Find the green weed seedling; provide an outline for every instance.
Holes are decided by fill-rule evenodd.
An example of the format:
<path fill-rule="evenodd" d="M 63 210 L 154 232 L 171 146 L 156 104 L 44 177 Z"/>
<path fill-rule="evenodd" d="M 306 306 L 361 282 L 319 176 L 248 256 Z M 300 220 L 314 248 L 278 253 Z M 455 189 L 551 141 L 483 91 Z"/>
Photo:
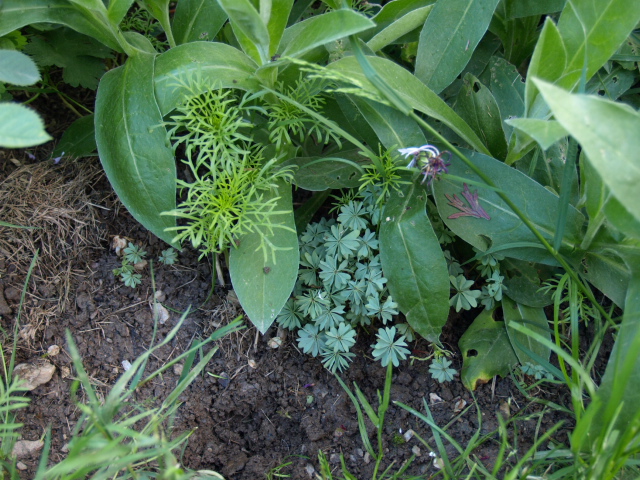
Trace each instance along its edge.
<path fill-rule="evenodd" d="M 375 461 L 374 471 L 371 480 L 376 480 L 388 478 L 393 479 L 400 478 L 416 457 L 413 456 L 395 472 L 392 471 L 393 463 L 388 466 L 383 472 L 381 470 L 384 453 L 383 435 L 385 416 L 390 403 L 390 394 L 392 381 L 393 363 L 389 362 L 386 367 L 386 373 L 384 386 L 382 394 L 378 391 L 378 405 L 377 412 L 354 382 L 354 394 L 336 373 L 336 378 L 351 400 L 356 409 L 359 430 L 364 447 Z M 363 410 L 368 418 L 376 428 L 377 440 L 375 449 L 372 445 L 367 432 Z M 328 464 L 323 452 L 319 452 L 319 459 L 321 470 L 325 475 L 331 470 L 327 470 Z M 347 479 L 356 479 L 353 475 L 349 473 L 342 455 L 341 456 L 341 466 L 343 475 Z M 330 474 L 324 478 L 332 478 Z"/>
<path fill-rule="evenodd" d="M 141 284 L 142 280 L 142 275 L 136 271 L 136 265 L 144 261 L 147 254 L 141 247 L 129 242 L 128 246 L 123 249 L 124 254 L 122 258 L 121 267 L 114 269 L 113 274 L 121 279 L 124 284 L 129 287 L 134 288 Z M 173 265 L 177 260 L 177 251 L 171 247 L 162 251 L 158 261 L 166 266 Z"/>
<path fill-rule="evenodd" d="M 22 381 L 14 375 L 14 371 L 19 335 L 20 320 L 29 283 L 38 258 L 38 250 L 36 252 L 27 273 L 16 317 L 13 331 L 9 334 L 3 330 L 1 340 L 4 352 L 5 345 L 9 345 L 10 352 L 7 364 L 7 358 L 4 354 L 0 355 L 2 364 L 2 377 L 0 381 L 0 477 L 15 480 L 21 479 L 19 471 L 16 467 L 17 460 L 13 455 L 13 448 L 20 435 L 18 430 L 24 425 L 15 421 L 17 411 L 28 406 L 30 399 L 22 394 L 28 390 L 22 386 Z"/>

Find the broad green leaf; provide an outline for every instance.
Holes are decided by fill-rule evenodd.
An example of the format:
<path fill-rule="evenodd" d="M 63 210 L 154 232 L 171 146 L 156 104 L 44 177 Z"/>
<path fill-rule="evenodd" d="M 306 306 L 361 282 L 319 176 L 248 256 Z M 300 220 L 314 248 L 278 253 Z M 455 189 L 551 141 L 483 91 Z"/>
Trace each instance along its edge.
<path fill-rule="evenodd" d="M 511 323 L 519 323 L 550 340 L 550 336 L 547 318 L 542 307 L 535 308 L 516 303 L 507 297 L 503 297 L 502 304 L 503 316 L 507 333 L 511 342 L 512 347 L 518 359 L 521 364 L 530 363 L 536 366 L 539 362 L 536 359 L 530 356 L 522 347 L 532 352 L 545 360 L 549 360 L 551 352 L 549 348 L 525 334 L 510 327 Z"/>
<path fill-rule="evenodd" d="M 537 90 L 532 81 L 534 76 L 545 80 L 555 81 L 562 75 L 566 68 L 567 54 L 565 46 L 557 26 L 548 16 L 546 19 L 528 68 L 525 92 L 525 109 L 527 117 L 544 118 L 546 111 L 544 108 L 540 111 L 532 111 L 534 98 L 537 94 Z"/>
<path fill-rule="evenodd" d="M 266 64 L 270 58 L 269 51 L 270 39 L 268 30 L 260 15 L 249 0 L 217 0 L 228 16 L 235 34 L 243 50 L 255 61 L 261 65 Z"/>
<path fill-rule="evenodd" d="M 476 318 L 457 343 L 463 355 L 463 365 L 461 373 L 461 379 L 465 387 L 473 392 L 479 384 L 488 383 L 495 375 L 506 376 L 513 367 L 518 364 L 518 359 L 511 345 L 504 322 L 494 320 L 494 311 L 483 310 Z"/>
<path fill-rule="evenodd" d="M 387 149 L 398 148 L 403 148 L 406 146 L 420 146 L 428 143 L 421 129 L 415 121 L 393 108 L 360 98 L 352 95 L 351 99 L 369 125 L 375 132 L 379 140 Z"/>
<path fill-rule="evenodd" d="M 480 250 L 499 249 L 497 253 L 513 258 L 554 265 L 555 262 L 547 251 L 538 243 L 536 238 L 532 233 L 498 196 L 496 192 L 477 185 L 468 184 L 470 194 L 477 192 L 479 206 L 489 215 L 490 220 L 468 216 L 449 218 L 453 215 L 460 214 L 461 210 L 451 205 L 444 194 L 448 194 L 453 200 L 454 193 L 466 207 L 471 207 L 463 195 L 463 185 L 448 178 L 443 178 L 434 182 L 435 198 L 439 213 L 448 227 L 457 235 Z M 553 241 L 556 229 L 558 197 L 523 173 L 497 160 L 478 153 L 473 153 L 462 149 L 472 162 L 494 181 L 495 185 L 503 190 L 548 241 Z M 566 229 L 561 252 L 577 262 L 580 254 L 573 249 L 580 244 L 584 218 L 582 214 L 573 207 L 569 206 Z M 452 156 L 449 174 L 481 183 L 480 179 L 459 159 Z M 536 248 L 528 244 L 538 244 Z"/>
<path fill-rule="evenodd" d="M 378 51 L 385 47 L 404 35 L 418 28 L 423 26 L 434 5 L 429 5 L 410 11 L 395 21 L 379 32 L 367 42 L 367 46 L 373 51 Z"/>
<path fill-rule="evenodd" d="M 107 15 L 110 21 L 114 25 L 119 25 L 133 4 L 134 0 L 110 0 L 107 12 Z"/>
<path fill-rule="evenodd" d="M 566 3 L 558 22 L 558 28 L 567 51 L 567 67 L 558 85 L 571 90 L 577 86 L 586 59 L 586 80 L 590 79 L 609 59 L 626 39 L 640 20 L 640 2 L 625 0 L 573 0 Z"/>
<path fill-rule="evenodd" d="M 425 210 L 427 191 L 418 182 L 414 182 L 402 193 L 392 190 L 383 212 L 380 229 L 380 253 L 383 272 L 388 281 L 389 292 L 413 329 L 430 342 L 438 342 L 442 328 L 446 322 L 449 310 L 449 279 L 446 261 Z"/>
<path fill-rule="evenodd" d="M 614 197 L 610 196 L 605 205 L 604 212 L 608 221 L 627 237 L 638 239 L 640 239 L 640 222 L 634 218 L 622 204 Z"/>
<path fill-rule="evenodd" d="M 484 144 L 492 154 L 493 157 L 502 159 L 506 157 L 507 151 L 507 145 L 504 131 L 502 125 L 501 113 L 495 100 L 490 90 L 471 74 L 465 74 L 463 85 L 457 97 L 454 109 L 460 116 L 476 133 L 482 139 Z"/>
<path fill-rule="evenodd" d="M 464 68 L 476 47 L 486 32 L 499 0 L 438 0 L 428 17 L 421 32 L 416 60 L 415 75 L 432 90 L 436 93 L 440 92 L 455 80 L 457 76 Z"/>
<path fill-rule="evenodd" d="M 598 172 L 612 193 L 631 215 L 640 221 L 640 161 L 638 155 L 640 148 L 640 115 L 630 107 L 597 97 L 586 95 L 572 94 L 545 82 L 535 82 L 559 123 L 580 143 L 589 161 Z"/>
<path fill-rule="evenodd" d="M 247 90 L 255 90 L 259 89 L 259 83 L 253 76 L 257 66 L 252 60 L 239 50 L 226 44 L 206 42 L 193 42 L 173 48 L 157 57 L 154 76 L 157 99 L 162 115 L 169 113 L 183 100 L 185 89 L 180 86 L 180 81 L 185 82 L 199 78 L 207 88 L 237 88 Z"/>
<path fill-rule="evenodd" d="M 40 75 L 37 67 L 34 61 L 28 56 L 21 52 L 13 50 L 0 50 L 0 82 L 8 83 L 19 86 L 26 86 L 34 84 L 40 80 Z"/>
<path fill-rule="evenodd" d="M 5 148 L 23 148 L 30 147 L 42 144 L 52 139 L 45 131 L 43 122 L 36 112 L 23 105 L 15 103 L 6 103 L 4 102 L 0 104 L 0 147 Z"/>
<path fill-rule="evenodd" d="M 439 97 L 409 72 L 392 61 L 377 57 L 367 57 L 367 59 L 375 69 L 379 75 L 401 98 L 415 109 L 443 123 L 475 149 L 484 153 L 489 153 L 481 140 L 466 122 L 450 107 Z M 356 59 L 352 57 L 347 57 L 330 64 L 327 68 L 337 71 L 353 79 L 370 91 L 375 91 L 375 87 L 367 80 Z"/>
<path fill-rule="evenodd" d="M 360 112 L 348 95 L 337 93 L 331 98 L 329 98 L 323 107 L 323 113 L 329 118 L 337 123 L 338 125 L 357 139 L 368 145 L 376 145 L 378 142 L 377 136 L 366 120 L 362 116 Z"/>
<path fill-rule="evenodd" d="M 103 76 L 97 92 L 95 116 L 96 141 L 101 162 L 111 184 L 122 202 L 136 220 L 158 237 L 170 244 L 173 236 L 164 229 L 175 226 L 175 217 L 159 215 L 164 211 L 174 210 L 176 206 L 176 166 L 172 149 L 166 143 L 166 131 L 161 126 L 163 119 L 155 99 L 153 77 L 154 55 L 140 54 L 129 58 L 125 65 L 109 71 Z"/>
<path fill-rule="evenodd" d="M 539 291 L 542 286 L 542 282 L 551 278 L 557 273 L 557 269 L 549 266 L 515 259 L 508 258 L 500 261 L 500 271 L 505 277 L 503 284 L 510 298 L 520 304 L 532 307 L 544 307 L 551 304 L 553 300 L 550 294 Z"/>
<path fill-rule="evenodd" d="M 255 232 L 239 238 L 240 244 L 237 248 L 232 248 L 230 254 L 229 270 L 234 289 L 243 308 L 252 323 L 264 334 L 273 322 L 292 292 L 297 276 L 299 264 L 299 249 L 292 206 L 291 186 L 281 181 L 277 192 L 271 192 L 271 196 L 280 196 L 275 210 L 288 212 L 273 217 L 273 223 L 289 228 L 273 228 L 273 235 L 269 236 L 269 241 L 278 249 L 274 251 L 275 263 L 269 254 L 266 262 L 260 248 L 261 236 Z"/>
<path fill-rule="evenodd" d="M 640 264 L 640 258 L 636 257 L 633 261 L 635 265 L 624 304 L 624 313 L 619 329 L 616 341 L 599 388 L 597 394 L 598 401 L 588 408 L 598 410 L 590 429 L 587 444 L 590 448 L 595 438 L 605 434 L 604 430 L 624 432 L 633 419 L 638 417 L 638 405 L 640 401 L 640 363 L 637 358 L 637 354 L 640 350 L 640 273 L 636 270 Z"/>
<path fill-rule="evenodd" d="M 296 157 L 286 161 L 283 165 L 294 165 L 298 167 L 294 172 L 294 184 L 309 191 L 321 191 L 329 189 L 354 188 L 360 184 L 360 178 L 363 172 L 360 164 L 368 164 L 370 161 L 361 156 L 358 149 L 336 153 L 325 157 Z"/>
<path fill-rule="evenodd" d="M 462 87 L 464 76 L 469 73 L 479 78 L 480 76 L 487 77 L 488 66 L 493 56 L 501 45 L 499 38 L 489 33 L 482 39 L 471 56 L 471 58 L 459 76 L 446 89 L 441 92 L 440 96 L 448 102 L 446 103 L 452 103 L 452 98 L 456 96 Z"/>
<path fill-rule="evenodd" d="M 172 28 L 177 45 L 202 40 L 213 40 L 227 19 L 227 15 L 216 0 L 181 0 L 177 3 L 175 13 L 173 19 Z"/>
<path fill-rule="evenodd" d="M 522 78 L 514 65 L 499 57 L 491 57 L 489 64 L 490 80 L 490 88 L 496 102 L 500 111 L 500 116 L 507 140 L 511 135 L 512 129 L 506 120 L 513 118 L 522 116 L 524 113 L 524 92 L 525 86 Z"/>
<path fill-rule="evenodd" d="M 96 145 L 95 134 L 94 113 L 80 118 L 75 121 L 66 129 L 52 154 L 53 158 L 63 154 L 78 157 L 87 156 L 95 152 L 97 147 Z"/>
<path fill-rule="evenodd" d="M 501 1 L 496 9 L 490 25 L 489 30 L 500 38 L 503 48 L 503 55 L 506 60 L 512 64 L 516 65 L 520 65 L 529 60 L 537 42 L 539 34 L 540 15 L 527 16 L 523 18 L 511 18 L 508 13 L 514 1 Z"/>
<path fill-rule="evenodd" d="M 584 93 L 591 94 L 596 94 L 610 100 L 616 100 L 635 84 L 635 80 L 636 76 L 633 71 L 626 70 L 620 66 L 616 66 L 611 71 L 607 72 L 604 68 L 598 71 L 594 77 L 587 83 Z"/>
<path fill-rule="evenodd" d="M 598 172 L 588 160 L 583 150 L 579 158 L 579 164 L 581 191 L 582 198 L 581 201 L 590 219 L 594 220 L 602 210 L 609 195 L 607 188 Z"/>
<path fill-rule="evenodd" d="M 268 4 L 270 9 L 269 13 L 269 17 L 266 23 L 270 38 L 269 56 L 274 55 L 277 51 L 290 15 L 294 0 L 270 0 L 267 2 L 261 2 L 261 9 L 263 4 Z"/>
<path fill-rule="evenodd" d="M 588 251 L 585 256 L 582 262 L 583 274 L 587 280 L 614 302 L 618 306 L 623 307 L 630 278 L 630 273 L 628 268 L 620 257 L 616 253 L 614 245 L 613 248 L 596 251 Z"/>
<path fill-rule="evenodd" d="M 348 36 L 353 35 L 371 28 L 375 25 L 371 20 L 351 10 L 336 10 L 304 20 L 287 28 L 284 32 L 278 51 L 282 56 L 298 57 L 316 47 L 321 46 Z"/>
<path fill-rule="evenodd" d="M 377 26 L 359 36 L 365 41 L 368 41 L 376 35 L 413 11 L 424 7 L 433 5 L 436 0 L 396 0 L 391 2 L 387 2 L 377 14 L 372 19 Z"/>
<path fill-rule="evenodd" d="M 510 120 L 506 120 L 507 124 L 512 126 L 532 138 L 541 146 L 543 150 L 547 150 L 558 141 L 568 135 L 568 132 L 563 128 L 561 124 L 556 121 L 531 118 L 515 118 Z"/>
<path fill-rule="evenodd" d="M 67 26 L 79 32 L 94 38 L 112 49 L 122 52 L 123 50 L 114 31 L 111 27 L 106 17 L 106 10 L 101 2 L 93 8 L 88 4 L 84 8 L 73 4 L 66 0 L 4 0 L 1 8 L 0 23 L 0 37 L 24 26 L 39 23 L 53 23 Z"/>

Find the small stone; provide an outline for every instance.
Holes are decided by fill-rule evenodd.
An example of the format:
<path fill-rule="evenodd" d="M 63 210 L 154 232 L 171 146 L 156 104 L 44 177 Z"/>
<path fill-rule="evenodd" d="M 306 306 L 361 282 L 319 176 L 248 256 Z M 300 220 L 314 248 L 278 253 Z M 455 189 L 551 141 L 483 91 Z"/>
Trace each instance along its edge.
<path fill-rule="evenodd" d="M 184 366 L 182 365 L 184 364 L 177 363 L 173 365 L 173 371 L 175 375 L 179 375 L 178 376 L 182 374 Z"/>
<path fill-rule="evenodd" d="M 218 377 L 218 382 L 223 388 L 227 388 L 230 384 L 230 380 L 229 376 L 226 372 L 222 372 Z"/>
<path fill-rule="evenodd" d="M 407 442 L 411 440 L 415 433 L 412 429 L 408 429 L 403 435 L 404 440 Z"/>
<path fill-rule="evenodd" d="M 312 464 L 307 464 L 305 468 L 306 473 L 308 474 L 309 478 L 316 478 L 315 473 L 316 473 L 315 469 Z"/>
<path fill-rule="evenodd" d="M 253 369 L 255 369 L 257 368 L 257 364 L 254 359 L 249 359 L 248 362 L 249 367 Z"/>
<path fill-rule="evenodd" d="M 13 448 L 12 453 L 17 459 L 21 459 L 31 457 L 36 453 L 43 448 L 44 444 L 43 440 L 28 441 L 30 440 L 20 440 L 15 443 Z"/>
<path fill-rule="evenodd" d="M 357 461 L 357 459 L 355 455 L 351 454 L 349 458 L 350 463 L 355 464 Z"/>
<path fill-rule="evenodd" d="M 21 471 L 23 471 L 27 469 L 29 467 L 22 462 L 17 462 L 16 464 L 16 468 Z"/>
<path fill-rule="evenodd" d="M 355 452 L 359 457 L 363 457 L 364 455 L 364 451 L 362 449 L 358 448 L 356 448 Z"/>
<path fill-rule="evenodd" d="M 339 454 L 335 453 L 331 453 L 329 461 L 333 464 L 336 464 L 340 462 L 340 458 Z"/>
<path fill-rule="evenodd" d="M 278 348 L 282 345 L 282 338 L 277 336 L 276 336 L 269 339 L 268 344 L 269 347 L 273 349 L 277 349 Z"/>
<path fill-rule="evenodd" d="M 61 369 L 61 376 L 63 379 L 70 378 L 71 376 L 71 372 L 70 368 L 66 366 L 62 366 Z"/>
<path fill-rule="evenodd" d="M 55 356 L 59 354 L 60 352 L 60 347 L 57 345 L 50 345 L 47 350 L 47 354 L 50 356 Z"/>
<path fill-rule="evenodd" d="M 421 456 L 421 449 L 416 445 L 412 447 L 412 453 L 417 457 Z"/>
<path fill-rule="evenodd" d="M 429 400 L 432 405 L 434 404 L 443 402 L 443 400 L 441 397 L 434 393 L 430 393 L 429 396 Z"/>
<path fill-rule="evenodd" d="M 364 455 L 363 461 L 365 464 L 369 464 L 371 460 L 371 457 L 368 451 Z"/>
<path fill-rule="evenodd" d="M 459 399 L 459 400 L 455 402 L 454 409 L 454 413 L 458 413 L 462 411 L 465 407 L 467 404 L 467 402 L 463 399 Z"/>
<path fill-rule="evenodd" d="M 154 295 L 155 300 L 162 303 L 163 302 L 166 300 L 166 294 L 161 290 L 157 290 Z"/>
<path fill-rule="evenodd" d="M 157 319 L 158 323 L 162 324 L 167 323 L 165 322 L 169 320 L 170 316 L 170 315 L 167 309 L 160 303 L 154 303 L 153 306 L 154 318 Z"/>
<path fill-rule="evenodd" d="M 61 447 L 60 451 L 63 453 L 68 453 L 69 451 L 69 445 L 70 444 L 66 443 Z"/>
<path fill-rule="evenodd" d="M 45 360 L 39 360 L 33 363 L 25 363 L 17 365 L 14 370 L 14 374 L 18 376 L 23 382 L 23 387 L 30 391 L 50 381 L 52 377 L 56 367 L 52 364 Z"/>
<path fill-rule="evenodd" d="M 123 360 L 121 363 L 122 366 L 125 372 L 132 368 L 132 364 L 127 360 Z"/>
<path fill-rule="evenodd" d="M 6 301 L 3 292 L 2 286 L 0 286 L 0 315 L 4 315 L 7 316 L 12 314 L 13 310 L 9 306 Z"/>
<path fill-rule="evenodd" d="M 508 402 L 504 401 L 500 403 L 499 410 L 500 414 L 502 415 L 504 419 L 509 419 L 510 417 L 510 406 Z"/>

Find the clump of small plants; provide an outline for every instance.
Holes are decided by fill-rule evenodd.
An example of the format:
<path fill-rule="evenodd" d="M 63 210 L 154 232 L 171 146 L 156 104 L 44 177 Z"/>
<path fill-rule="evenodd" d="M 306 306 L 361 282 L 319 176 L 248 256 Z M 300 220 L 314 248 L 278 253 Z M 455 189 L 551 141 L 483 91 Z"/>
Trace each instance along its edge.
<path fill-rule="evenodd" d="M 134 288 L 141 284 L 142 280 L 142 276 L 136 267 L 144 264 L 147 253 L 139 246 L 129 242 L 127 247 L 121 250 L 123 253 L 120 267 L 113 270 L 114 276 L 119 277 L 124 284 L 129 287 Z M 162 251 L 158 259 L 159 262 L 165 265 L 173 265 L 177 260 L 177 251 L 173 248 L 169 248 Z"/>
<path fill-rule="evenodd" d="M 382 323 L 383 327 L 378 329 L 377 340 L 373 346 L 373 357 L 385 366 L 391 363 L 395 366 L 409 354 L 406 341 L 414 340 L 414 332 L 407 323 L 395 323 L 394 317 L 398 315 L 397 305 L 388 292 L 380 261 L 376 228 L 380 217 L 380 206 L 375 204 L 377 196 L 368 188 L 362 196 L 341 199 L 336 219 L 322 219 L 318 222 L 309 224 L 299 239 L 301 257 L 299 274 L 294 293 L 276 319 L 283 328 L 298 332 L 298 345 L 306 353 L 315 357 L 320 356 L 324 365 L 332 372 L 341 371 L 347 368 L 354 354 L 350 351 L 356 341 L 356 327 Z"/>

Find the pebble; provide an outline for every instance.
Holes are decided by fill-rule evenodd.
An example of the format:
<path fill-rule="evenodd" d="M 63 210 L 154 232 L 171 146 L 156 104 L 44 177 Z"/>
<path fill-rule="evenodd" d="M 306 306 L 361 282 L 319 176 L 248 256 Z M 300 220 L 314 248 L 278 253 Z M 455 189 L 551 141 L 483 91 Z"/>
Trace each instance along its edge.
<path fill-rule="evenodd" d="M 12 451 L 12 455 L 19 459 L 30 457 L 36 453 L 43 448 L 44 444 L 43 440 L 28 441 L 30 440 L 20 440 L 15 443 Z"/>
<path fill-rule="evenodd" d="M 23 382 L 23 387 L 30 391 L 50 381 L 55 371 L 56 367 L 52 364 L 45 360 L 38 360 L 32 363 L 24 363 L 17 365 L 14 370 L 14 374 L 18 376 Z"/>
<path fill-rule="evenodd" d="M 21 296 L 21 290 L 18 289 L 14 287 L 9 287 L 4 289 L 4 297 L 5 297 L 7 301 L 12 301 L 17 302 L 20 300 Z"/>
<path fill-rule="evenodd" d="M 335 464 L 339 463 L 340 459 L 340 458 L 339 454 L 335 453 L 332 453 L 330 456 L 330 460 L 329 458 L 330 463 Z"/>
<path fill-rule="evenodd" d="M 181 375 L 184 367 L 183 364 L 177 363 L 173 365 L 173 371 L 175 375 Z"/>

